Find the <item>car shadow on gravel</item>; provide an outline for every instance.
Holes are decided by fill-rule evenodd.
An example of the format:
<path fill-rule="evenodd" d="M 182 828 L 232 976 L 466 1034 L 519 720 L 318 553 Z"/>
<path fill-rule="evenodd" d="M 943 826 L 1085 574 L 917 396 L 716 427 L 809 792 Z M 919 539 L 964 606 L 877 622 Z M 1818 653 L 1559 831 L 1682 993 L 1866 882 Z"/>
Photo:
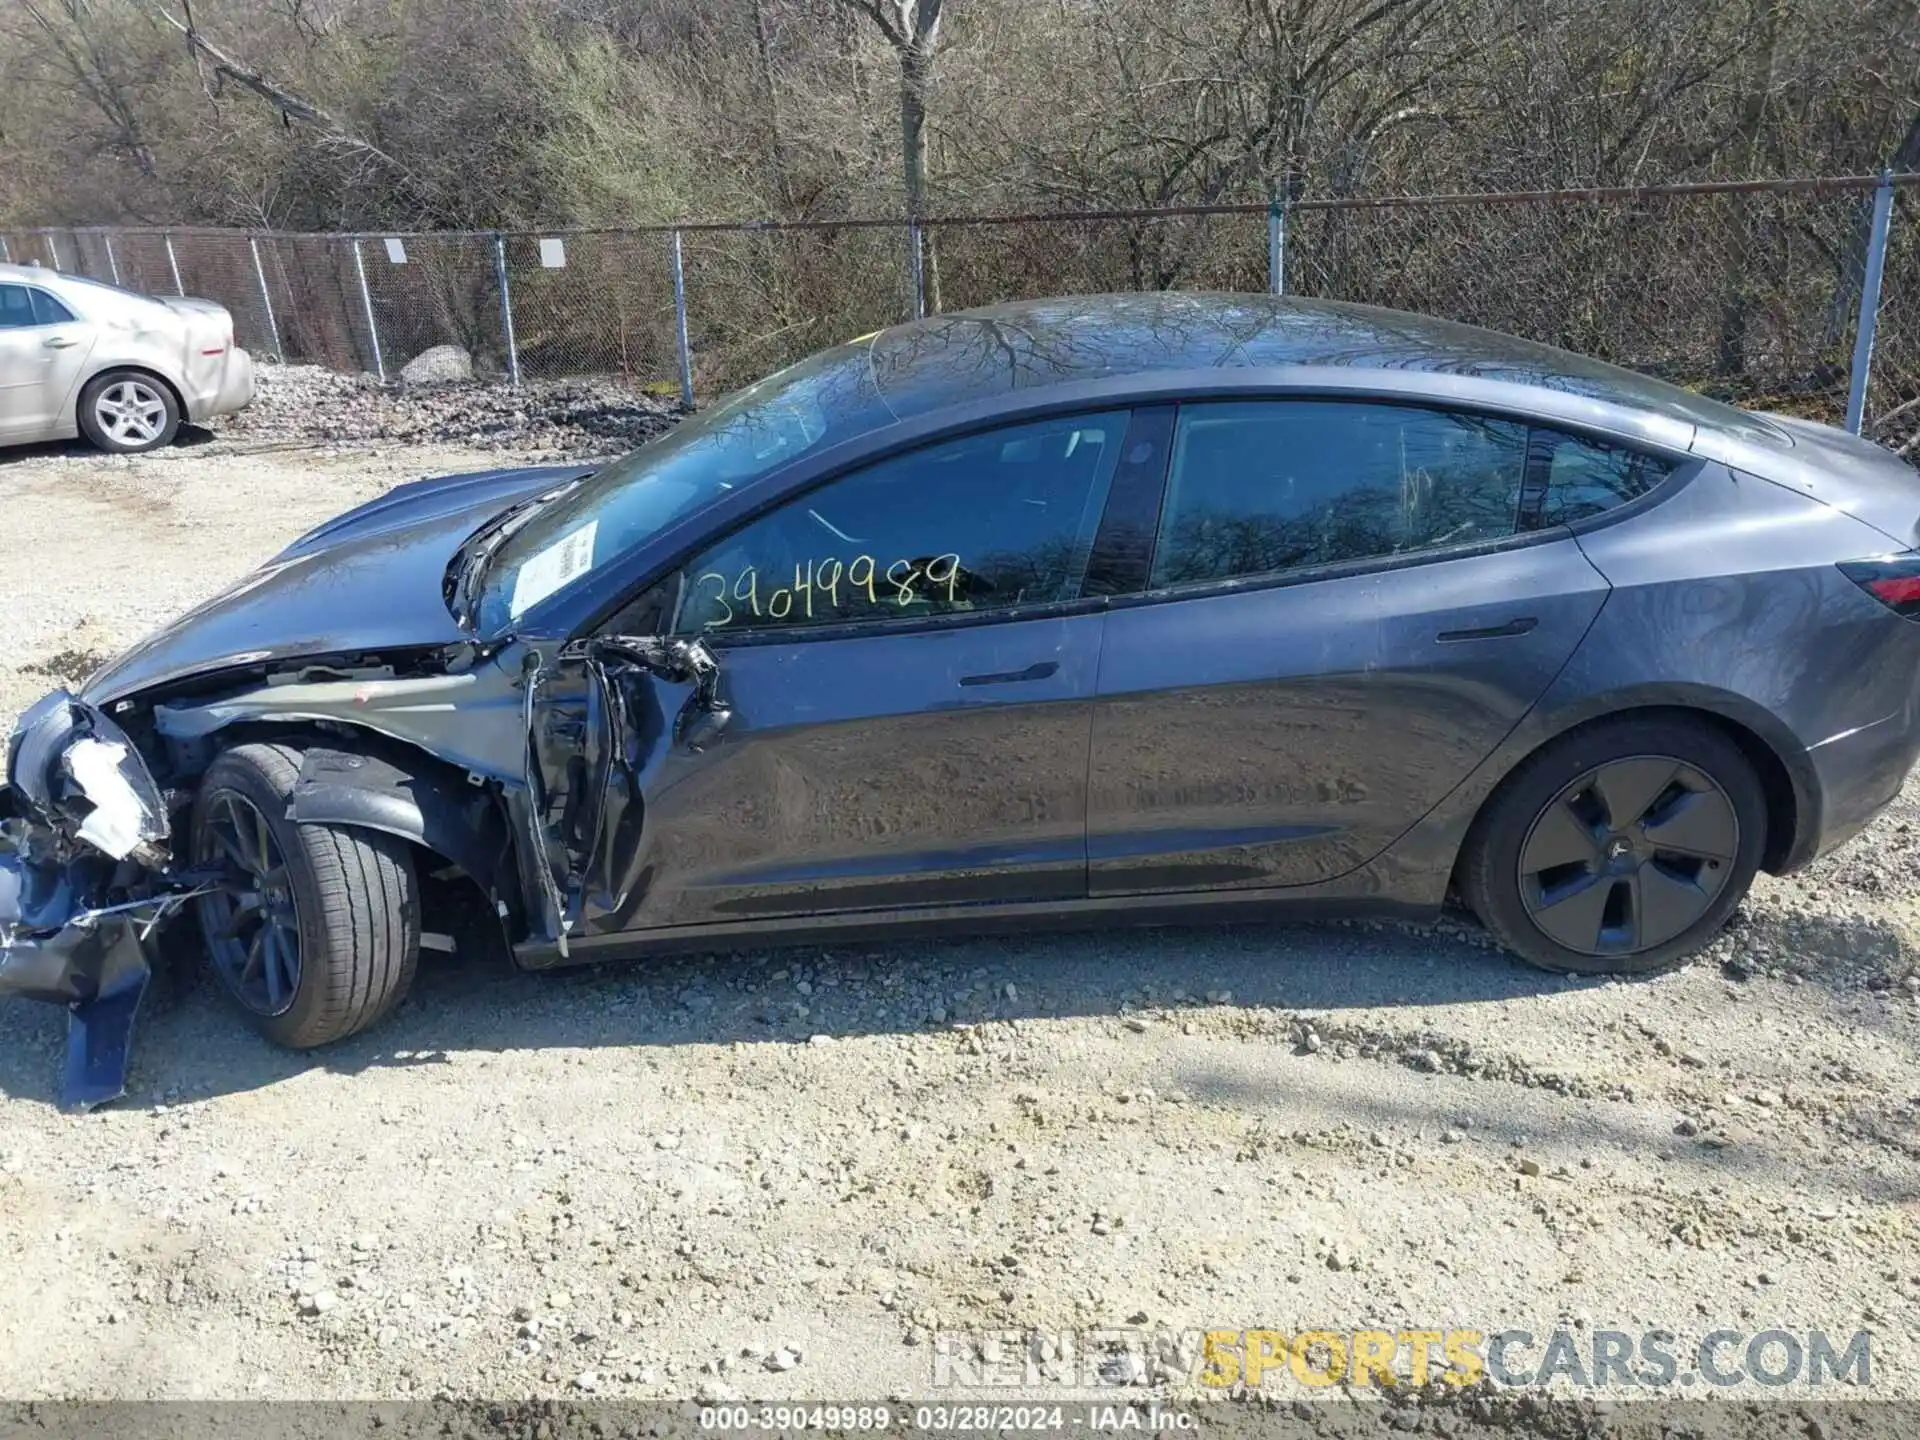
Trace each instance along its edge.
<path fill-rule="evenodd" d="M 1149 929 L 884 945 L 812 947 L 651 959 L 529 974 L 513 971 L 502 952 L 457 958 L 429 953 L 407 1004 L 371 1031 L 313 1052 L 288 1052 L 255 1035 L 207 975 L 144 1007 L 134 1044 L 128 1103 L 253 1091 L 315 1068 L 341 1073 L 436 1064 L 451 1053 L 546 1048 L 810 1043 L 814 1038 L 919 1033 L 1005 1019 L 1123 1016 L 1148 1007 L 1260 1007 L 1292 1010 L 1491 1003 L 1598 983 L 1539 973 L 1479 941 L 1478 932 L 1456 924 L 1443 932 L 1363 923 Z M 54 1006 L 0 1005 L 0 1094 L 52 1103 L 65 1018 Z"/>
<path fill-rule="evenodd" d="M 0 447 L 0 474 L 7 466 L 47 459 L 68 459 L 98 461 L 105 457 L 83 438 Z M 220 438 L 213 430 L 197 424 L 182 423 L 171 445 L 150 453 L 165 456 L 211 443 Z M 142 456 L 128 456 L 129 461 L 138 461 Z"/>

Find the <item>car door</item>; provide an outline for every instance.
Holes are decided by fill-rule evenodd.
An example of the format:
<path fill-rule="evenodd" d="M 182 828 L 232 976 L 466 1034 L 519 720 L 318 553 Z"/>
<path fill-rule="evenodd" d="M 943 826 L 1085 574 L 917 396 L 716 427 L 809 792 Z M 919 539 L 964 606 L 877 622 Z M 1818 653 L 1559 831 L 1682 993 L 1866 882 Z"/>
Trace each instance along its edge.
<path fill-rule="evenodd" d="M 1299 886 L 1331 878 L 1370 861 L 1453 788 L 1511 730 L 1568 658 L 1596 615 L 1608 588 L 1565 530 L 1523 532 L 1522 495 L 1530 467 L 1528 426 L 1512 420 L 1396 404 L 1302 399 L 1216 402 L 1181 406 L 1144 594 L 1115 600 L 1105 629 L 1095 711 L 1089 805 L 1090 892 L 1093 896 L 1224 887 Z"/>
<path fill-rule="evenodd" d="M 50 293 L 38 287 L 21 284 L 0 284 L 0 439 L 19 443 L 46 437 L 55 431 L 93 345 L 93 329 Z"/>
<path fill-rule="evenodd" d="M 609 633 L 654 629 L 706 646 L 717 663 L 710 704 L 726 721 L 691 734 L 673 720 L 681 695 L 652 675 L 631 676 L 613 703 L 628 716 L 645 819 L 636 827 L 610 812 L 601 837 L 597 904 L 588 899 L 577 933 L 602 935 L 761 920 L 786 915 L 1084 897 L 1086 890 L 1086 772 L 1103 602 L 1082 594 L 1083 576 L 1126 435 L 1127 412 L 1111 411 L 1021 423 L 946 440 L 840 475 L 714 541 L 608 624 Z"/>

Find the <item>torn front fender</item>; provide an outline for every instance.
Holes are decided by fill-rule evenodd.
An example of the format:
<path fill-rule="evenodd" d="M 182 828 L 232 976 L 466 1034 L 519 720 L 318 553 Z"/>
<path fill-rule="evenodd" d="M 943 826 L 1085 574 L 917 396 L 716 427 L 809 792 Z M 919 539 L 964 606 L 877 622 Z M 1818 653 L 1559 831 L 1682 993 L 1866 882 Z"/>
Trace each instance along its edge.
<path fill-rule="evenodd" d="M 379 754 L 314 746 L 305 749 L 300 774 L 289 801 L 288 816 L 296 823 L 358 826 L 407 839 L 451 860 L 497 904 L 517 902 L 511 837 L 493 793 L 477 775 L 461 779 L 450 767 L 398 749 Z"/>
<path fill-rule="evenodd" d="M 564 959 L 570 935 L 623 929 L 644 897 L 649 873 L 645 826 L 647 786 L 672 747 L 698 752 L 719 740 L 732 715 L 719 693 L 719 661 L 701 640 L 615 635 L 596 637 L 564 647 L 554 664 L 537 668 L 528 679 L 526 709 L 527 755 L 525 783 L 533 864 L 547 901 L 548 929 Z"/>

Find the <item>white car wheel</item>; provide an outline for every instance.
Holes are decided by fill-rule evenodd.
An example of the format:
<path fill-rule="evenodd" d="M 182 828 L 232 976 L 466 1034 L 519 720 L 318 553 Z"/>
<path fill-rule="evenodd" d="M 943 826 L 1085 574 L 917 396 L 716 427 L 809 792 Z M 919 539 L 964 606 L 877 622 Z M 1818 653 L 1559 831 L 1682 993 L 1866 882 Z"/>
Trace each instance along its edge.
<path fill-rule="evenodd" d="M 100 449 L 122 453 L 136 453 L 154 450 L 172 441 L 180 423 L 179 409 L 170 391 L 158 381 L 135 372 L 119 371 L 97 377 L 85 388 L 80 400 L 79 424 L 89 440 Z"/>

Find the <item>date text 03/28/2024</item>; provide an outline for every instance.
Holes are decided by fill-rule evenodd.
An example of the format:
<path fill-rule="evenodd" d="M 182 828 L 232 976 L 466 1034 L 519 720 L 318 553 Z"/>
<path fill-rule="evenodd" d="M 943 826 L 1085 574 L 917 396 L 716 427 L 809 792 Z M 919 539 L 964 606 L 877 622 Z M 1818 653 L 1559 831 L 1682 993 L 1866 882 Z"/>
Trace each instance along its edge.
<path fill-rule="evenodd" d="M 908 1406 L 811 1404 L 775 1405 L 734 1404 L 701 1407 L 700 1428 L 721 1433 L 834 1431 L 845 1432 L 904 1430 L 928 1433 L 1041 1433 L 1066 1431 L 1168 1433 L 1197 1430 L 1198 1421 L 1190 1411 L 1153 1404 L 1042 1404 L 1020 1405 L 958 1403 Z"/>

